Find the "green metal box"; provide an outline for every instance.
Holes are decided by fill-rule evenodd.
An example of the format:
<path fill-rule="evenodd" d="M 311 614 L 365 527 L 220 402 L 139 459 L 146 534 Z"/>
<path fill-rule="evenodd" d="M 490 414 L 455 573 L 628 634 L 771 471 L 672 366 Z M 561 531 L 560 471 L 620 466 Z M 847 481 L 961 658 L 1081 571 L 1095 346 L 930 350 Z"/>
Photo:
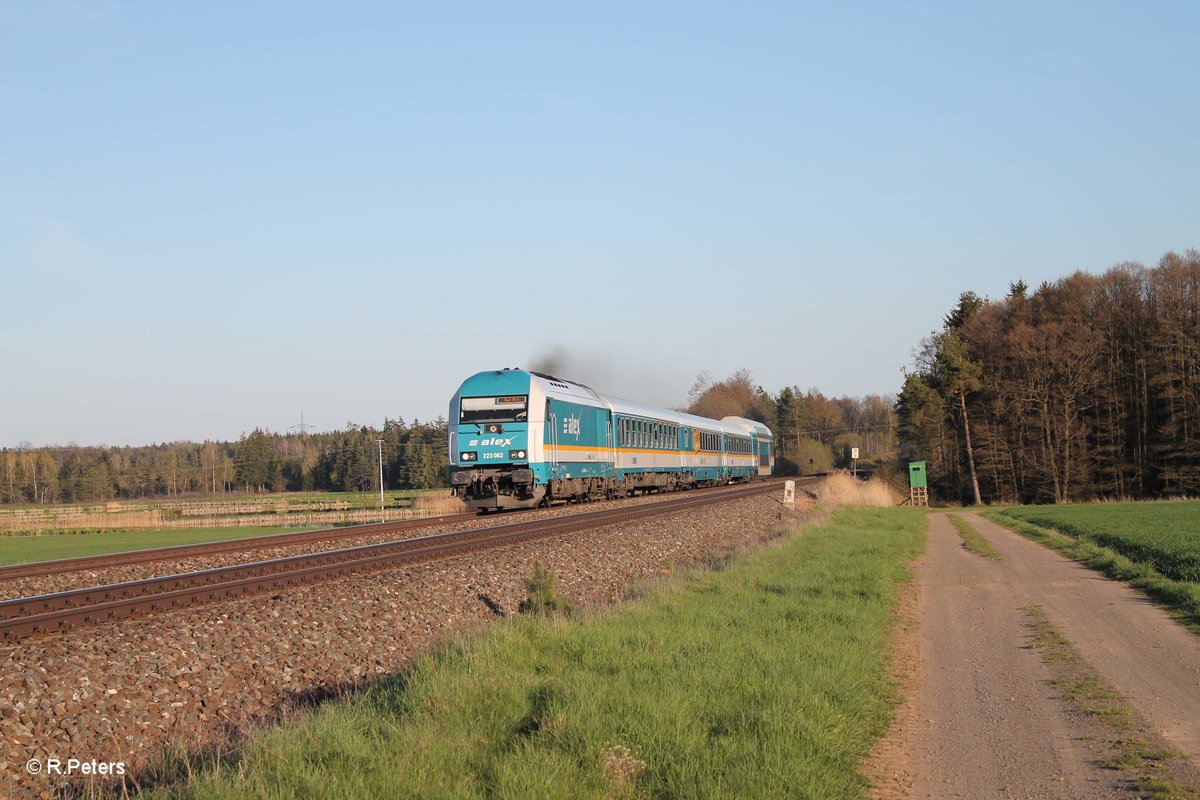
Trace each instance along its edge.
<path fill-rule="evenodd" d="M 927 487 L 926 461 L 909 462 L 910 488 L 922 488 Z"/>

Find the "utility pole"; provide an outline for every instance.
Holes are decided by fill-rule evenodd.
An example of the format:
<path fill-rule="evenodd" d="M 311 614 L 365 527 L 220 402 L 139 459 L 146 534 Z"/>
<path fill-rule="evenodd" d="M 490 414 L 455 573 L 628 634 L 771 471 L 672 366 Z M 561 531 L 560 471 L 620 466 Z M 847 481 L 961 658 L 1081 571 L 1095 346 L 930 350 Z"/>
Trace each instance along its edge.
<path fill-rule="evenodd" d="M 384 504 L 384 492 L 383 471 L 382 450 L 383 438 L 377 439 L 379 458 L 379 475 L 380 497 L 381 523 L 385 521 Z"/>

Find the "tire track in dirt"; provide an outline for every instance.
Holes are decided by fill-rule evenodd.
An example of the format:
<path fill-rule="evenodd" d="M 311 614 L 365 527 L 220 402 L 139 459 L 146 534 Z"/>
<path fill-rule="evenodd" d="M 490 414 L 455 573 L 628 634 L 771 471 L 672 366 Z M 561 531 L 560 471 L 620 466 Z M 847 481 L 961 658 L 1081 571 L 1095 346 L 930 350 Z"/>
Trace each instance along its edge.
<path fill-rule="evenodd" d="M 1153 725 L 1156 733 L 1200 768 L 1200 638 L 1172 619 L 1143 594 L 971 513 L 961 515 L 1001 550 L 1010 569 L 1020 578 L 1020 587 L 1027 595 L 1029 603 L 1037 603 L 1083 658 L 1105 681 L 1129 699 L 1130 705 Z"/>
<path fill-rule="evenodd" d="M 928 552 L 916 564 L 911 598 L 916 625 L 909 625 L 900 649 L 910 651 L 911 674 L 905 683 L 906 701 L 868 768 L 876 786 L 874 798 L 1060 798 L 1072 800 L 1139 797 L 1139 793 L 1125 774 L 1104 767 L 1109 733 L 1098 722 L 1066 710 L 1047 681 L 1052 677 L 1039 652 L 1030 647 L 1025 608 L 1040 601 L 1036 577 L 1022 561 L 1008 560 L 1007 538 L 984 533 L 1007 558 L 999 565 L 966 551 L 945 513 L 931 516 Z M 1059 558 L 1048 550 L 1043 557 Z"/>

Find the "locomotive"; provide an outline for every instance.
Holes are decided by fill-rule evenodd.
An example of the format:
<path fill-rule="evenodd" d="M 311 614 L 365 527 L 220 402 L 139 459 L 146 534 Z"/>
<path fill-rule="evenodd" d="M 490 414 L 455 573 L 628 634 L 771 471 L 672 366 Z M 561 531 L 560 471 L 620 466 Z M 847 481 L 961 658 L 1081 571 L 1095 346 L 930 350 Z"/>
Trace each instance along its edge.
<path fill-rule="evenodd" d="M 449 457 L 451 490 L 476 512 L 545 506 L 558 502 L 581 502 L 744 481 L 771 474 L 774 467 L 773 435 L 766 426 L 756 421 L 731 416 L 716 420 L 601 395 L 585 385 L 538 372 L 514 369 L 481 372 L 467 379 L 452 398 L 449 409 Z"/>

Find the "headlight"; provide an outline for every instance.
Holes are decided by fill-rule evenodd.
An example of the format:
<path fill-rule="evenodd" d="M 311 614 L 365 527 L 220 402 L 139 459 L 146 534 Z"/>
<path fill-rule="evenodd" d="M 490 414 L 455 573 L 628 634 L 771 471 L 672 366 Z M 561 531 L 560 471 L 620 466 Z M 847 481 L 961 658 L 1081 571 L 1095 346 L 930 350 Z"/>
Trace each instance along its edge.
<path fill-rule="evenodd" d="M 526 459 L 526 451 L 522 449 L 523 450 L 510 450 L 508 454 L 510 461 L 517 460 L 522 460 Z"/>
<path fill-rule="evenodd" d="M 475 461 L 478 459 L 478 453 L 474 452 L 462 451 L 459 455 L 460 461 L 464 462 Z"/>

